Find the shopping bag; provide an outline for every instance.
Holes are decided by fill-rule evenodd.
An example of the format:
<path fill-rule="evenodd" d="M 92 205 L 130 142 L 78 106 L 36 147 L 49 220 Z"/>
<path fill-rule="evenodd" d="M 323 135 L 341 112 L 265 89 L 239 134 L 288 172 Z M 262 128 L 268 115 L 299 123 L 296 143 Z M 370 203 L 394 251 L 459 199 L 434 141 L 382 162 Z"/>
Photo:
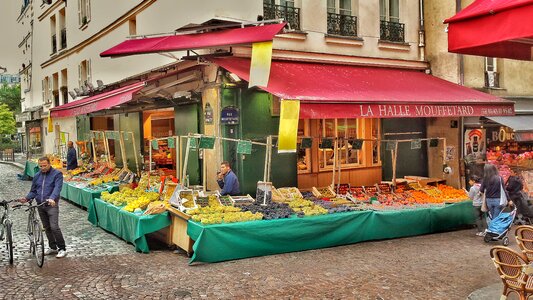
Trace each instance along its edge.
<path fill-rule="evenodd" d="M 488 206 L 487 206 L 485 194 L 483 194 L 482 199 L 481 211 L 484 212 L 488 212 Z"/>
<path fill-rule="evenodd" d="M 508 198 L 504 187 L 502 181 L 501 176 L 500 178 L 500 206 L 507 206 L 508 202 Z"/>

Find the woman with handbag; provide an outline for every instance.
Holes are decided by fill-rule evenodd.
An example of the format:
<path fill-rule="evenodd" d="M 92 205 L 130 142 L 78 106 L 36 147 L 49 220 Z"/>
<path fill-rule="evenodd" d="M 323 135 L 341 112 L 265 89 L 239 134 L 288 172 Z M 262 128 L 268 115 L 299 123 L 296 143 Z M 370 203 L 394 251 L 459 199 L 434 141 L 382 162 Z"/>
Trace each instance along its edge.
<path fill-rule="evenodd" d="M 503 187 L 503 180 L 495 166 L 491 164 L 485 164 L 484 169 L 484 176 L 481 185 L 480 192 L 485 194 L 486 203 L 489 211 L 489 217 L 492 219 L 496 218 L 499 215 L 503 208 L 507 206 L 507 198 L 505 189 Z"/>

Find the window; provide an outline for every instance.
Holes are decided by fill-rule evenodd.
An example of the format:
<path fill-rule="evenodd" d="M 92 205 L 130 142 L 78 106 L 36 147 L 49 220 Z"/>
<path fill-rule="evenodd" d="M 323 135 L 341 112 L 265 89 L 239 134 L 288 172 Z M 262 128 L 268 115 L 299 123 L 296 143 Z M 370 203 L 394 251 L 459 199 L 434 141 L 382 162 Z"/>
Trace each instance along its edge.
<path fill-rule="evenodd" d="M 65 14 L 65 10 L 64 8 L 59 11 L 59 18 L 60 38 L 60 50 L 64 49 L 68 46 L 67 45 L 66 24 L 65 23 L 66 18 Z"/>
<path fill-rule="evenodd" d="M 328 16 L 327 25 L 328 26 L 327 33 L 330 34 L 346 36 L 357 36 L 357 17 L 352 16 L 352 0 L 328 0 L 327 5 Z"/>
<path fill-rule="evenodd" d="M 359 130 L 359 123 L 358 119 L 325 119 L 319 121 L 319 128 L 321 132 L 320 140 L 325 139 L 332 139 L 331 145 L 319 145 L 319 169 L 321 170 L 331 168 L 334 163 L 334 159 L 343 166 L 357 166 L 362 164 L 363 151 L 354 149 L 355 142 L 354 140 L 360 137 Z M 337 157 L 334 156 L 335 148 L 337 152 Z"/>
<path fill-rule="evenodd" d="M 265 20 L 280 19 L 284 19 L 289 25 L 291 29 L 296 30 L 300 30 L 300 8 L 295 7 L 295 0 L 263 0 L 263 15 Z"/>
<path fill-rule="evenodd" d="M 63 102 L 61 103 L 65 104 L 68 103 L 68 80 L 67 69 L 63 69 L 61 72 L 61 86 L 60 88 L 62 100 Z"/>
<path fill-rule="evenodd" d="M 395 42 L 405 42 L 405 31 L 404 24 L 399 22 L 400 21 L 399 14 L 399 0 L 380 0 L 380 40 Z"/>
<path fill-rule="evenodd" d="M 52 77 L 52 88 L 51 86 L 52 92 L 52 96 L 54 104 L 54 108 L 60 105 L 59 85 L 59 80 L 58 73 L 54 73 Z"/>
<path fill-rule="evenodd" d="M 81 89 L 85 88 L 85 84 L 91 82 L 91 60 L 83 60 L 78 66 L 78 72 L 79 78 L 78 76 L 79 86 Z"/>
<path fill-rule="evenodd" d="M 497 71 L 497 62 L 496 58 L 485 57 L 485 87 L 490 88 L 498 88 L 500 87 L 499 82 L 499 74 Z"/>
<path fill-rule="evenodd" d="M 79 26 L 82 27 L 86 25 L 90 22 L 91 18 L 90 0 L 78 0 L 78 16 Z"/>
<path fill-rule="evenodd" d="M 305 120 L 300 120 L 298 127 L 298 150 L 297 155 L 298 153 L 297 169 L 299 174 L 304 173 L 311 173 L 311 148 L 302 148 L 302 139 L 305 137 L 310 137 L 309 120 Z"/>
<path fill-rule="evenodd" d="M 381 163 L 380 151 L 381 149 L 381 143 L 379 142 L 380 138 L 381 130 L 381 124 L 380 119 L 372 119 L 371 122 L 371 139 L 376 141 L 371 141 L 372 151 L 372 165 L 377 165 Z"/>
<path fill-rule="evenodd" d="M 56 26 L 56 20 L 55 16 L 52 16 L 50 19 L 50 23 L 51 41 L 51 54 L 55 54 L 57 51 L 57 45 Z"/>
<path fill-rule="evenodd" d="M 50 103 L 51 103 L 52 87 L 52 83 L 50 77 L 45 77 L 42 81 L 42 95 L 43 103 L 47 104 Z"/>
<path fill-rule="evenodd" d="M 128 20 L 129 30 L 129 35 L 132 36 L 137 34 L 136 18 L 135 20 L 135 18 Z"/>

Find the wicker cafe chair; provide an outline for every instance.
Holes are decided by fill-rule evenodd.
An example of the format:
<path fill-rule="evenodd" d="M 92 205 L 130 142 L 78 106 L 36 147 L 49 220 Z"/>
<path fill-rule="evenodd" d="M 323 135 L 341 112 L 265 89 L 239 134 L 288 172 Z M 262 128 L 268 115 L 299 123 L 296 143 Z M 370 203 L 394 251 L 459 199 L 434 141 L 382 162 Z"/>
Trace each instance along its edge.
<path fill-rule="evenodd" d="M 490 251 L 490 255 L 503 283 L 503 290 L 501 299 L 506 299 L 509 294 L 513 292 L 519 295 L 519 300 L 526 300 L 533 292 L 533 277 L 531 277 L 525 272 L 527 269 L 527 263 L 524 257 L 520 254 L 509 248 L 501 246 L 495 246 Z"/>
<path fill-rule="evenodd" d="M 521 225 L 516 228 L 515 232 L 515 236 L 518 245 L 524 255 L 529 263 L 533 261 L 533 226 L 527 225 Z"/>

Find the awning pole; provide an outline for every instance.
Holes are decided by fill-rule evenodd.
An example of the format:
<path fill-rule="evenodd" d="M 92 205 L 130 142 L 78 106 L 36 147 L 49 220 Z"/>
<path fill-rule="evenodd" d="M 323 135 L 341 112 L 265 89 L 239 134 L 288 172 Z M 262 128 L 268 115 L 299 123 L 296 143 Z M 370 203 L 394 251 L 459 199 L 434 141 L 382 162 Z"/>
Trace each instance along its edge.
<path fill-rule="evenodd" d="M 333 165 L 332 180 L 332 185 L 331 183 L 332 190 L 335 186 L 335 179 L 336 169 L 337 153 L 338 147 L 337 143 L 337 139 L 335 137 L 334 142 L 334 146 L 333 161 Z M 326 159 L 326 165 L 327 163 L 327 157 Z"/>
<path fill-rule="evenodd" d="M 398 143 L 396 142 L 393 150 L 391 150 L 392 168 L 392 185 L 395 186 L 396 186 L 396 175 L 397 161 Z"/>
<path fill-rule="evenodd" d="M 110 151 L 107 137 L 105 131 L 102 131 L 104 139 L 104 148 L 106 152 L 106 154 L 108 165 L 109 167 L 111 164 Z"/>
<path fill-rule="evenodd" d="M 119 143 L 120 141 L 121 152 L 123 164 L 123 168 L 124 168 L 127 170 L 129 170 L 127 163 L 126 153 L 125 149 L 125 145 L 123 136 L 123 132 L 122 131 L 118 131 L 120 138 Z"/>
<path fill-rule="evenodd" d="M 151 176 L 152 168 L 152 140 L 150 140 L 149 147 L 149 172 L 148 176 L 150 177 Z"/>
<path fill-rule="evenodd" d="M 182 180 L 184 187 L 185 185 L 186 175 L 187 171 L 189 154 L 190 150 L 190 142 L 191 136 L 187 136 L 187 141 L 185 157 L 184 159 L 182 175 L 183 181 Z M 187 186 L 189 185 L 187 181 Z"/>
<path fill-rule="evenodd" d="M 97 157 L 95 143 L 95 139 L 93 134 L 91 131 L 91 141 L 93 153 L 93 160 L 96 164 L 97 160 Z"/>

